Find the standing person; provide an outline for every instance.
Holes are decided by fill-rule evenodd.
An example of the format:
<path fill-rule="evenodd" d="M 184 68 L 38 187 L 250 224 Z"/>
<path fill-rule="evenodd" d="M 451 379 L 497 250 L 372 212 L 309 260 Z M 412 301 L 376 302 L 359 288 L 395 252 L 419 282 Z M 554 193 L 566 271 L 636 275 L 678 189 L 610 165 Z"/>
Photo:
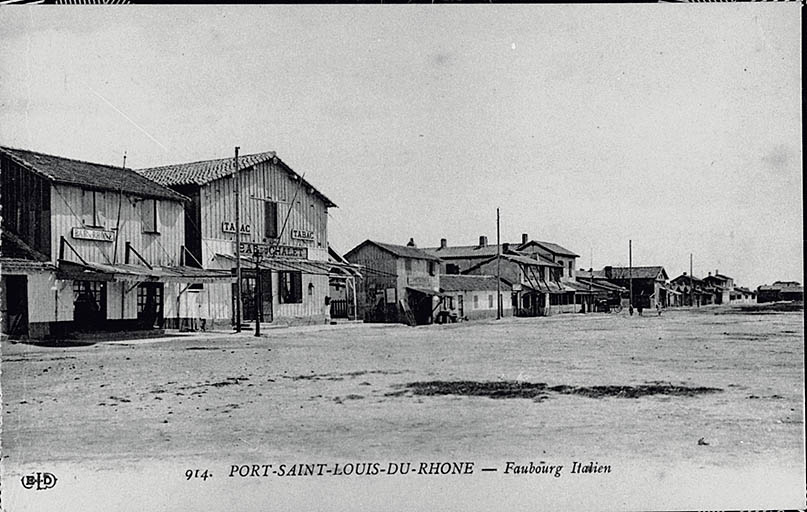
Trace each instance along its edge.
<path fill-rule="evenodd" d="M 662 314 L 662 307 L 660 303 L 658 302 L 656 303 L 656 307 L 658 315 L 659 316 L 663 315 Z"/>

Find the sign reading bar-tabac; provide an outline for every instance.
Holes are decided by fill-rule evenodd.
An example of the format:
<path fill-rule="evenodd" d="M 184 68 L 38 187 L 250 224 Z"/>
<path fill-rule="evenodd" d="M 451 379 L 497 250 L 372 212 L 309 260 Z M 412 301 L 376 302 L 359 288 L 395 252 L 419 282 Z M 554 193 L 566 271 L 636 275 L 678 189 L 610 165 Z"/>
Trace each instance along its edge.
<path fill-rule="evenodd" d="M 114 241 L 114 232 L 110 230 L 94 229 L 73 227 L 71 233 L 72 237 L 75 239 L 91 240 L 95 241 L 112 242 Z"/>
<path fill-rule="evenodd" d="M 250 255 L 254 253 L 256 248 L 261 251 L 263 257 L 280 257 L 300 259 L 308 259 L 308 249 L 305 247 L 301 247 L 282 245 L 266 244 L 249 242 L 245 242 L 240 244 L 240 254 L 246 255 Z"/>

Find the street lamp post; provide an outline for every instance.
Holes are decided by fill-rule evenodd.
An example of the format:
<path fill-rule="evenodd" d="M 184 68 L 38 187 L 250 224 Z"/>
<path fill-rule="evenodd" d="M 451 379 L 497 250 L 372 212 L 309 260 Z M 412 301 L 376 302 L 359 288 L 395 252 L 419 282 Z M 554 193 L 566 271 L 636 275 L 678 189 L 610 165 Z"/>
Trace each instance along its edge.
<path fill-rule="evenodd" d="M 255 273 L 256 277 L 255 284 L 255 297 L 254 297 L 256 309 L 255 337 L 261 337 L 260 326 L 263 316 L 262 299 L 260 263 L 261 256 L 262 256 L 260 247 L 256 244 L 253 254 L 255 262 Z"/>

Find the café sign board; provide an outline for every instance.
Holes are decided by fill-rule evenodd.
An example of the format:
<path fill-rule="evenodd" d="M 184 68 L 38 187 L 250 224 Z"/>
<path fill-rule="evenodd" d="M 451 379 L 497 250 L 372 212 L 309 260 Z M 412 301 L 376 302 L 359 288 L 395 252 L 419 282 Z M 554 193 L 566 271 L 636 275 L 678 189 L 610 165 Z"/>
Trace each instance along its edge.
<path fill-rule="evenodd" d="M 260 250 L 262 256 L 266 258 L 276 257 L 300 259 L 308 259 L 308 249 L 304 247 L 246 242 L 241 242 L 239 253 L 243 255 L 252 255 L 256 249 Z"/>
<path fill-rule="evenodd" d="M 114 242 L 114 232 L 110 230 L 96 229 L 72 227 L 71 234 L 72 238 L 76 239 L 109 242 Z"/>

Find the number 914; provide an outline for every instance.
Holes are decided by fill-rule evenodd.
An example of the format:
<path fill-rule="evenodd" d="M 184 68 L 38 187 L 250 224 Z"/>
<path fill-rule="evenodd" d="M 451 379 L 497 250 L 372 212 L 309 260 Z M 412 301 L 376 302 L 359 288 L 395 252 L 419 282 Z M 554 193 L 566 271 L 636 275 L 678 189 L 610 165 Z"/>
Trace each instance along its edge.
<path fill-rule="evenodd" d="M 185 472 L 185 476 L 187 480 L 195 479 L 201 479 L 205 482 L 208 478 L 212 478 L 213 474 L 206 469 L 202 470 L 203 469 L 187 469 Z"/>

